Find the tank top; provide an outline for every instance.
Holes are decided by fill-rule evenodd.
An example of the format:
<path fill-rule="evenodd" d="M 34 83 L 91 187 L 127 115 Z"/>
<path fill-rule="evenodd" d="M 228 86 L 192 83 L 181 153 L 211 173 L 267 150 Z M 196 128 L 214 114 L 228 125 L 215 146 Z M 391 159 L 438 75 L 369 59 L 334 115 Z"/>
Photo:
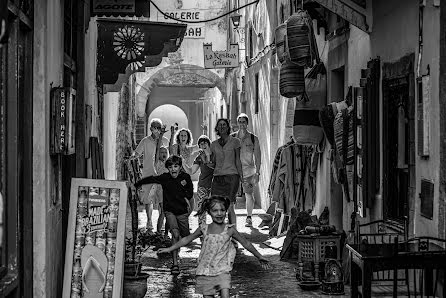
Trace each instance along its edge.
<path fill-rule="evenodd" d="M 200 227 L 204 237 L 200 254 L 198 260 L 196 275 L 215 276 L 232 271 L 234 261 L 236 253 L 235 247 L 231 240 L 232 237 L 229 236 L 227 230 L 234 225 L 230 224 L 225 225 L 224 231 L 218 234 L 211 234 L 207 233 L 208 225 L 204 223 Z"/>

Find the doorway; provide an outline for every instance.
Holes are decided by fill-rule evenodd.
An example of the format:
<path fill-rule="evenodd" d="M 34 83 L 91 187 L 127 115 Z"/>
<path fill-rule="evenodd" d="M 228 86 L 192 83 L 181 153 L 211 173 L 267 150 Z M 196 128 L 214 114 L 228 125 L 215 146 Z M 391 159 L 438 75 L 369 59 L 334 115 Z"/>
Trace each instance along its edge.
<path fill-rule="evenodd" d="M 409 136 L 414 134 L 411 131 L 413 118 L 410 97 L 410 76 L 408 75 L 399 78 L 387 79 L 383 80 L 383 106 L 384 110 L 383 123 L 383 147 L 388 149 L 383 151 L 384 157 L 383 161 L 384 187 L 384 214 L 385 218 L 397 220 L 402 220 L 407 218 L 409 209 L 409 202 L 410 172 L 411 168 L 410 157 L 412 144 L 409 140 Z"/>
<path fill-rule="evenodd" d="M 330 175 L 330 198 L 329 202 L 330 206 L 329 208 L 330 212 L 330 223 L 331 223 L 340 229 L 341 227 L 344 228 L 348 226 L 348 218 L 344 219 L 344 195 L 342 185 L 337 183 L 334 179 L 333 168 L 334 167 L 330 167 L 331 174 Z M 332 102 L 339 102 L 343 100 L 345 95 L 345 70 L 343 65 L 341 67 L 331 70 L 329 79 L 330 81 L 329 97 Z M 348 213 L 346 210 L 346 214 Z"/>

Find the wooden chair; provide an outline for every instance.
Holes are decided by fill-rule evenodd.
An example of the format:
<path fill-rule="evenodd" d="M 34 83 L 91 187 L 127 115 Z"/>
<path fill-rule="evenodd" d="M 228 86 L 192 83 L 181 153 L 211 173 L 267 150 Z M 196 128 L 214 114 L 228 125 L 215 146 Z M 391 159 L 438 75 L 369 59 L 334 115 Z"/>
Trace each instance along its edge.
<path fill-rule="evenodd" d="M 357 223 L 355 242 L 358 244 L 393 244 L 396 238 L 398 242 L 403 242 L 407 240 L 407 220 L 405 219 L 401 221 L 385 220 L 378 220 L 363 224 Z M 393 292 L 394 278 L 394 270 L 384 270 L 384 271 L 373 272 L 372 287 L 372 296 L 391 296 Z M 396 273 L 398 286 L 407 286 L 407 270 L 401 270 Z M 359 290 L 362 296 L 361 286 Z"/>
<path fill-rule="evenodd" d="M 446 291 L 445 287 L 446 283 L 446 272 L 443 270 L 435 270 L 425 267 L 427 268 L 416 268 L 408 270 L 408 286 L 405 290 L 395 284 L 394 296 L 401 297 L 439 297 L 441 288 L 443 292 L 441 297 L 446 297 Z M 424 236 L 426 237 L 416 237 L 408 239 L 401 246 L 401 243 L 398 244 L 399 249 L 404 248 L 405 252 L 423 253 L 424 252 L 446 252 L 446 239 L 437 238 Z M 440 276 L 442 276 L 442 280 L 440 282 Z"/>

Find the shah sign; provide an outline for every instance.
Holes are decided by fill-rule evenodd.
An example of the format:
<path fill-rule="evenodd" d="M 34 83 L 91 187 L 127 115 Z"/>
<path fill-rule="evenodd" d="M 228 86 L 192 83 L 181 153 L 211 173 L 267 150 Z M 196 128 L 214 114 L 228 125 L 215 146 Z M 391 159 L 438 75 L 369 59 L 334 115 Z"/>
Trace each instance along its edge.
<path fill-rule="evenodd" d="M 204 56 L 204 66 L 206 69 L 217 68 L 233 68 L 238 67 L 239 63 L 239 44 L 230 44 L 228 51 L 212 51 L 212 44 L 203 44 Z"/>
<path fill-rule="evenodd" d="M 181 10 L 177 11 L 166 11 L 164 15 L 158 11 L 157 20 L 163 22 L 168 22 L 191 21 L 200 21 L 204 20 L 204 11 L 198 10 Z M 189 23 L 188 22 L 186 32 L 184 38 L 193 39 L 204 39 L 206 30 L 205 23 L 197 23 L 193 24 Z M 169 16 L 178 20 L 171 19 L 167 16 Z"/>

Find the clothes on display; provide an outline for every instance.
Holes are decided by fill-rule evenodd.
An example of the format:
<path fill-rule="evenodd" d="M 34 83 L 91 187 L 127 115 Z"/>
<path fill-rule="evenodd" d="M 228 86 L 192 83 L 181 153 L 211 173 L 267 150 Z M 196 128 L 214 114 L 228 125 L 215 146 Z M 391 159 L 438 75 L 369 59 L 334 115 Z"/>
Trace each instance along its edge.
<path fill-rule="evenodd" d="M 342 185 L 344 194 L 348 202 L 353 197 L 353 176 L 354 154 L 355 146 L 354 141 L 353 116 L 353 109 L 348 98 L 340 102 L 329 104 L 327 107 L 323 108 L 319 115 L 320 121 L 327 139 L 332 146 L 330 157 L 333 177 L 335 182 Z"/>
<path fill-rule="evenodd" d="M 303 210 L 312 209 L 314 205 L 315 195 L 316 191 L 315 186 L 315 179 L 311 173 L 311 161 L 312 155 L 315 149 L 313 146 L 303 146 L 291 141 L 277 150 L 276 156 L 274 162 L 268 191 L 272 202 L 277 202 L 277 208 L 282 209 L 285 215 L 290 215 L 293 207 L 297 208 L 297 210 Z"/>

